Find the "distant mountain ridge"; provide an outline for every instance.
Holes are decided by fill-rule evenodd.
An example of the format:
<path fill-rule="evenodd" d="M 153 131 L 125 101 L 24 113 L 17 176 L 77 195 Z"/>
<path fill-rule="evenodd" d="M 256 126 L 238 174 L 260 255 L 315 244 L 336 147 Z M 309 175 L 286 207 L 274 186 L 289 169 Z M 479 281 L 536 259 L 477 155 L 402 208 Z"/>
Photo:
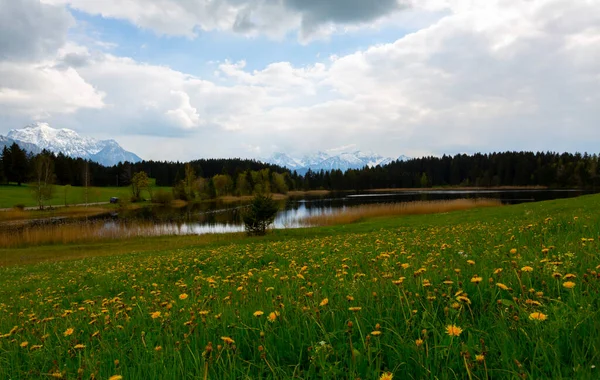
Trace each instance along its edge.
<path fill-rule="evenodd" d="M 122 162 L 128 161 L 133 163 L 143 161 L 140 157 L 133 153 L 125 150 L 114 140 L 99 140 L 89 137 L 80 136 L 77 132 L 69 129 L 55 129 L 51 127 L 46 123 L 34 123 L 23 128 L 10 130 L 7 136 L 0 136 L 0 150 L 5 146 L 10 146 L 15 141 L 21 148 L 36 154 L 45 149 L 56 154 L 61 153 L 69 157 L 88 159 L 106 166 L 112 166 Z"/>
<path fill-rule="evenodd" d="M 371 167 L 386 165 L 394 161 L 399 160 L 404 161 L 410 159 L 409 157 L 402 155 L 395 159 L 368 152 L 357 151 L 351 152 L 346 152 L 332 155 L 321 151 L 298 158 L 293 157 L 285 153 L 278 152 L 262 160 L 264 162 L 284 167 L 303 175 L 310 169 L 312 171 L 318 171 L 322 170 L 326 171 L 337 170 L 346 171 L 350 169 L 360 169 L 366 166 Z"/>

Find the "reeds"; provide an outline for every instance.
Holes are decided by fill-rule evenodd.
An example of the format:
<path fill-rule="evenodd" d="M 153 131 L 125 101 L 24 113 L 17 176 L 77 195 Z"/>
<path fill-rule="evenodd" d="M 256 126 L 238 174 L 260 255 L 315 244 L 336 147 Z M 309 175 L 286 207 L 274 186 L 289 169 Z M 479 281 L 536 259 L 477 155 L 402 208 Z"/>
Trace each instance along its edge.
<path fill-rule="evenodd" d="M 78 217 L 98 215 L 108 213 L 110 209 L 99 207 L 71 206 L 73 207 L 69 207 L 47 208 L 43 210 L 23 210 L 16 208 L 0 212 L 0 221 L 10 221 L 57 217 Z"/>
<path fill-rule="evenodd" d="M 151 222 L 143 223 L 107 223 L 103 221 L 95 221 L 67 224 L 51 224 L 21 228 L 4 229 L 0 233 L 0 248 L 10 248 L 57 244 L 80 243 L 88 243 L 106 241 L 118 239 L 130 239 L 157 236 L 194 235 L 185 224 L 180 226 L 172 224 L 157 225 Z"/>
<path fill-rule="evenodd" d="M 390 216 L 444 213 L 454 211 L 483 207 L 493 207 L 502 205 L 501 201 L 492 199 L 459 199 L 455 200 L 427 201 L 408 202 L 389 204 L 383 204 L 363 205 L 336 210 L 333 213 L 309 216 L 301 221 L 302 225 L 313 226 L 328 226 L 332 225 L 353 223 L 368 218 Z"/>

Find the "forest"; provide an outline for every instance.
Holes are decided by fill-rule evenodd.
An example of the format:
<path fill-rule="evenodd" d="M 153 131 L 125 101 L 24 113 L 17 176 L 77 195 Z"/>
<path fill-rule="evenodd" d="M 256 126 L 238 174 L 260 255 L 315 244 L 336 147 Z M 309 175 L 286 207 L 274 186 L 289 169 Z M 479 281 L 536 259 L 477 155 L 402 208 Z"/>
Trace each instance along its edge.
<path fill-rule="evenodd" d="M 0 159 L 0 183 L 28 183 L 45 178 L 55 184 L 78 186 L 130 186 L 136 173 L 144 172 L 148 178 L 154 178 L 156 186 L 172 187 L 175 198 L 212 197 L 224 195 L 247 195 L 260 191 L 285 192 L 295 190 L 362 190 L 392 188 L 422 188 L 452 186 L 474 187 L 523 186 L 542 186 L 552 188 L 595 188 L 600 185 L 599 158 L 596 154 L 541 152 L 510 152 L 463 154 L 425 157 L 393 162 L 387 165 L 344 171 L 338 170 L 313 172 L 309 170 L 304 176 L 288 169 L 254 160 L 236 158 L 226 159 L 201 159 L 188 162 L 156 161 L 145 161 L 138 163 L 125 162 L 111 167 L 106 167 L 90 161 L 45 151 L 37 155 L 30 154 L 14 144 L 3 149 Z"/>

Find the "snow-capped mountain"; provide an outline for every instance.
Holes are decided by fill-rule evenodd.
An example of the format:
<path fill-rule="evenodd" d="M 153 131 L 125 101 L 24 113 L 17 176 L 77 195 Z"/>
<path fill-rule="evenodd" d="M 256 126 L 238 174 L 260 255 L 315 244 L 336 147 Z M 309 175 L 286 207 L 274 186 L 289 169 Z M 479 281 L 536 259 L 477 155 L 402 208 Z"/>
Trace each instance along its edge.
<path fill-rule="evenodd" d="M 295 158 L 285 153 L 276 153 L 262 161 L 284 167 L 291 170 L 295 170 L 300 174 L 305 174 L 309 169 L 312 171 L 318 171 L 322 170 L 326 171 L 337 170 L 345 171 L 351 169 L 359 169 L 366 166 L 373 167 L 379 165 L 383 166 L 395 161 L 393 158 L 384 157 L 377 154 L 358 151 L 347 152 L 331 155 L 324 152 L 317 152 L 313 154 L 303 156 L 302 158 Z M 402 155 L 396 160 L 408 160 L 408 157 Z"/>
<path fill-rule="evenodd" d="M 23 149 L 37 153 L 44 149 L 58 154 L 60 152 L 71 157 L 79 157 L 92 160 L 106 166 L 112 166 L 124 161 L 134 162 L 138 162 L 142 159 L 133 153 L 126 151 L 114 140 L 99 140 L 89 137 L 83 137 L 73 130 L 67 129 L 55 129 L 51 127 L 46 123 L 34 123 L 23 128 L 10 130 L 6 137 L 0 136 L 0 144 L 2 144 L 1 137 L 8 141 L 14 141 Z"/>

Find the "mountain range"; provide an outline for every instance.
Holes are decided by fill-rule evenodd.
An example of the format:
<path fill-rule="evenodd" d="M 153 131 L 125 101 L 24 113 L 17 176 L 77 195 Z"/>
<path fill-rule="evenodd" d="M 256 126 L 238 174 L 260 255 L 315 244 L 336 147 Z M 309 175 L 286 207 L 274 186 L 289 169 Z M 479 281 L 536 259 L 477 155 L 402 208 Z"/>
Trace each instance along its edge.
<path fill-rule="evenodd" d="M 384 157 L 375 153 L 358 151 L 339 153 L 334 155 L 319 151 L 318 152 L 297 158 L 281 152 L 275 153 L 269 157 L 262 160 L 264 162 L 284 167 L 303 175 L 310 169 L 312 171 L 318 171 L 322 170 L 326 171 L 337 170 L 346 171 L 350 169 L 360 169 L 366 166 L 370 167 L 374 167 L 378 165 L 383 166 L 397 160 L 404 161 L 410 159 L 409 157 L 402 155 L 397 158 Z"/>
<path fill-rule="evenodd" d="M 135 154 L 125 150 L 114 140 L 99 140 L 89 137 L 83 137 L 73 130 L 67 129 L 55 129 L 51 127 L 46 123 L 34 123 L 23 128 L 10 130 L 6 136 L 0 136 L 0 150 L 5 146 L 9 146 L 16 142 L 22 149 L 36 154 L 45 149 L 56 154 L 61 153 L 69 157 L 88 159 L 106 166 L 112 166 L 122 162 L 128 161 L 133 163 L 143 161 L 140 157 Z"/>

